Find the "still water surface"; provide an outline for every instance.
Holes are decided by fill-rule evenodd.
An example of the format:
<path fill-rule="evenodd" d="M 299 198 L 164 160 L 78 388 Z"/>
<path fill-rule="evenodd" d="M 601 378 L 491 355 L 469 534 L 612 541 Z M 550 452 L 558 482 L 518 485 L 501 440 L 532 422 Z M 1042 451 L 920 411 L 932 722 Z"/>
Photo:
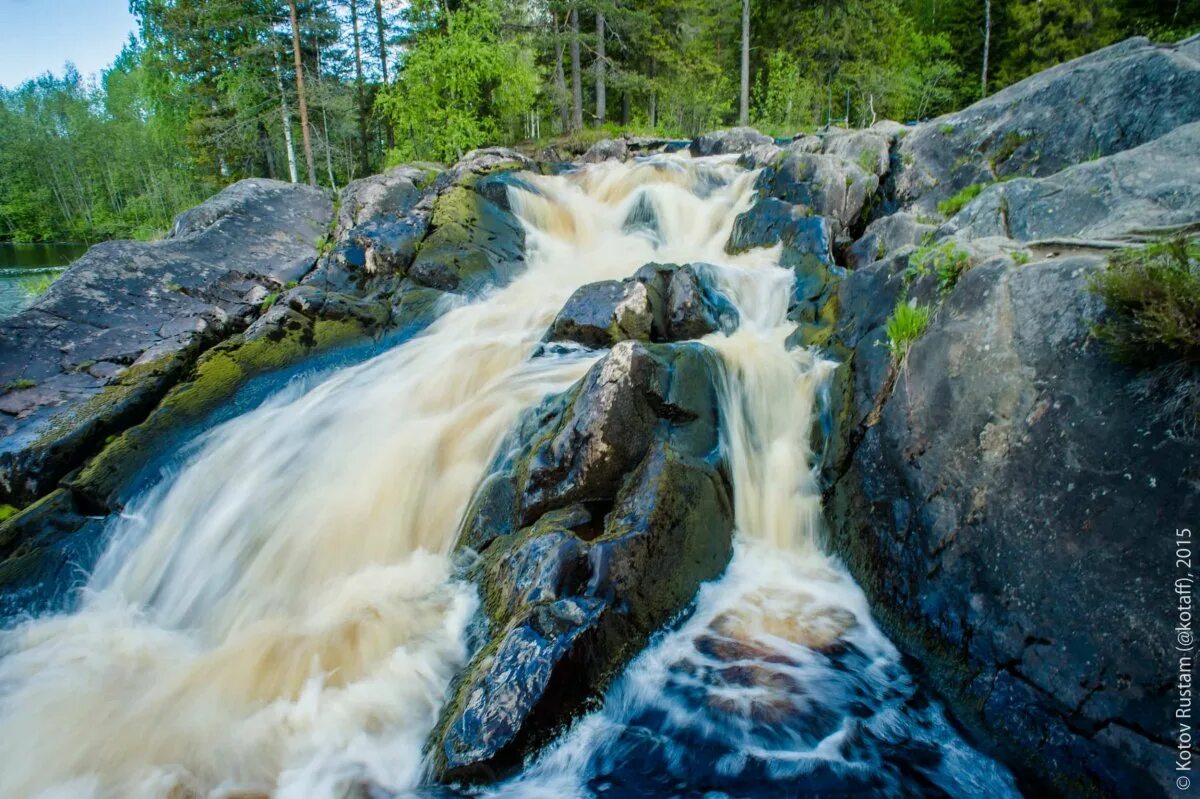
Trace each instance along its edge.
<path fill-rule="evenodd" d="M 56 279 L 66 266 L 85 252 L 88 245 L 75 243 L 48 243 L 28 244 L 0 243 L 0 318 L 11 316 L 26 307 Z"/>

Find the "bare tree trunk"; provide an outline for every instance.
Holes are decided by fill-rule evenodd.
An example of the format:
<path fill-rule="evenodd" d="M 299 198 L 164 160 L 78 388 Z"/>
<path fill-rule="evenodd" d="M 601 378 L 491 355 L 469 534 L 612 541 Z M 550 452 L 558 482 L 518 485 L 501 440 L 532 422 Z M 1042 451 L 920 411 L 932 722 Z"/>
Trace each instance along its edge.
<path fill-rule="evenodd" d="M 326 110 L 322 108 L 323 131 L 327 171 L 331 187 L 336 195 L 338 188 L 333 170 L 331 154 L 331 147 L 328 129 L 328 124 Z"/>
<path fill-rule="evenodd" d="M 264 156 L 267 174 L 270 179 L 275 179 L 276 175 L 275 162 L 273 148 L 265 125 L 260 118 L 258 125 L 259 142 Z"/>
<path fill-rule="evenodd" d="M 564 53 L 566 45 L 562 37 L 558 19 L 555 15 L 554 20 L 555 52 L 555 66 L 554 79 L 561 120 L 562 131 L 566 132 L 570 129 L 571 119 L 570 102 L 568 98 L 564 66 Z"/>
<path fill-rule="evenodd" d="M 358 0 L 349 0 L 352 28 L 356 76 L 355 82 L 361 156 L 361 166 L 365 173 L 369 170 L 370 160 L 364 91 L 363 68 L 362 64 L 360 34 L 357 10 Z"/>
<path fill-rule="evenodd" d="M 582 94 L 578 11 L 572 7 L 570 14 L 571 39 L 570 41 L 572 84 L 572 130 L 576 131 L 582 129 Z"/>
<path fill-rule="evenodd" d="M 741 125 L 749 125 L 749 120 L 750 46 L 749 42 L 750 36 L 750 0 L 742 0 L 741 80 L 739 120 Z"/>
<path fill-rule="evenodd" d="M 309 184 L 313 186 L 317 186 L 315 167 L 308 118 L 308 111 L 304 85 L 300 43 L 300 33 L 295 0 L 288 0 L 292 31 L 293 50 L 295 65 L 300 117 L 302 129 L 304 150 Z"/>
<path fill-rule="evenodd" d="M 375 0 L 375 9 L 377 33 L 381 64 L 383 86 L 387 86 L 389 82 L 388 75 L 388 66 L 386 48 L 385 21 L 382 5 L 382 0 Z M 386 140 L 388 149 L 393 148 L 395 144 L 393 131 L 390 125 L 385 123 Z"/>
<path fill-rule="evenodd" d="M 277 83 L 281 101 L 281 115 L 289 169 L 290 183 L 298 183 L 296 157 L 291 128 L 292 124 L 280 67 L 278 52 L 275 52 L 275 68 Z"/>
<path fill-rule="evenodd" d="M 991 0 L 985 0 L 985 18 L 984 39 L 981 80 L 981 98 L 987 96 L 987 88 L 990 44 L 991 22 L 991 16 L 990 12 L 991 4 Z"/>
<path fill-rule="evenodd" d="M 597 47 L 596 51 L 595 74 L 596 109 L 597 125 L 602 127 L 606 121 L 606 85 L 605 80 L 606 76 L 605 45 L 605 15 L 601 12 L 597 12 L 596 17 Z"/>
<path fill-rule="evenodd" d="M 657 127 L 658 121 L 657 96 L 657 89 L 653 82 L 657 76 L 657 59 L 652 57 L 650 63 L 649 74 L 652 86 L 649 101 L 649 117 L 651 128 Z"/>

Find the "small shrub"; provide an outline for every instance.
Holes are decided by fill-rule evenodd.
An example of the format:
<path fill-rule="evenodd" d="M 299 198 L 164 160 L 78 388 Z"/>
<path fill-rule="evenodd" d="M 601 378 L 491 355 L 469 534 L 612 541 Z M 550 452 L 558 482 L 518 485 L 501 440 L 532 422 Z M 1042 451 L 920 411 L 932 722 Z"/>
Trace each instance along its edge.
<path fill-rule="evenodd" d="M 928 325 L 931 314 L 929 307 L 911 304 L 902 297 L 897 303 L 892 314 L 886 322 L 885 329 L 889 342 L 888 347 L 891 354 L 898 362 L 903 360 L 911 346 L 923 333 Z"/>
<path fill-rule="evenodd" d="M 1016 265 L 1023 266 L 1029 263 L 1032 259 L 1032 254 L 1027 250 L 1016 250 L 1011 253 L 1012 259 Z"/>
<path fill-rule="evenodd" d="M 1094 327 L 1094 334 L 1104 343 L 1118 360 L 1133 366 L 1156 366 L 1179 361 L 1200 365 L 1200 242 L 1177 239 L 1140 248 L 1120 251 L 1111 257 L 1107 268 L 1090 279 L 1090 288 L 1103 298 L 1109 311 L 1107 318 Z"/>
<path fill-rule="evenodd" d="M 278 299 L 279 295 L 279 292 L 270 292 L 264 299 L 260 307 L 260 312 L 265 313 L 273 306 Z"/>
<path fill-rule="evenodd" d="M 906 286 L 918 278 L 936 274 L 938 278 L 939 290 L 944 294 L 949 293 L 961 277 L 970 267 L 970 254 L 958 247 L 952 239 L 940 244 L 927 243 L 914 252 L 903 275 L 903 279 Z"/>
<path fill-rule="evenodd" d="M 862 151 L 858 158 L 858 164 L 861 169 L 868 174 L 876 174 L 880 153 L 872 149 Z"/>
<path fill-rule="evenodd" d="M 976 183 L 967 186 L 953 196 L 937 204 L 937 209 L 939 213 L 948 218 L 954 216 L 967 204 L 976 197 L 990 184 Z"/>

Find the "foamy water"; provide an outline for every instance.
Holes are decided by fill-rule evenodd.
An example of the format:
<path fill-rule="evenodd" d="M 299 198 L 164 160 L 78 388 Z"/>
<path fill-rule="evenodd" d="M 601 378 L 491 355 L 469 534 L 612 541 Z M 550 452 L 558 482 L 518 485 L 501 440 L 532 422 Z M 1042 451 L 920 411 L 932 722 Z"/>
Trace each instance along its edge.
<path fill-rule="evenodd" d="M 478 604 L 473 588 L 455 581 L 449 558 L 460 517 L 500 441 L 522 410 L 572 385 L 603 352 L 554 352 L 533 357 L 546 328 L 575 288 L 592 281 L 627 277 L 646 262 L 700 262 L 742 315 L 738 332 L 704 339 L 723 357 L 723 445 L 734 483 L 737 535 L 734 560 L 724 578 L 703 588 L 690 621 L 659 639 L 611 690 L 605 702 L 524 773 L 493 792 L 521 796 L 593 796 L 621 783 L 632 762 L 653 771 L 622 795 L 656 796 L 654 780 L 687 782 L 695 753 L 708 754 L 709 781 L 765 786 L 776 780 L 891 774 L 878 740 L 918 739 L 942 754 L 930 780 L 954 795 L 1002 795 L 1012 787 L 1004 772 L 960 743 L 935 708 L 914 708 L 915 691 L 892 646 L 873 625 L 863 593 L 821 547 L 819 502 L 808 445 L 816 397 L 834 365 L 807 352 L 784 348 L 790 273 L 778 267 L 778 247 L 729 257 L 724 250 L 735 216 L 751 204 L 753 176 L 726 159 L 661 157 L 630 164 L 605 163 L 557 177 L 525 176 L 535 192 L 511 190 L 514 207 L 527 228 L 527 271 L 486 298 L 454 307 L 420 337 L 314 384 L 295 384 L 258 408 L 207 432 L 183 467 L 130 506 L 119 520 L 77 612 L 33 621 L 3 635 L 0 665 L 0 797 L 148 797 L 341 797 L 362 781 L 401 795 L 422 782 L 422 748 L 451 678 L 467 657 L 463 632 Z M 650 203 L 658 231 L 622 231 L 628 215 Z M 648 735 L 662 758 L 638 762 Z"/>

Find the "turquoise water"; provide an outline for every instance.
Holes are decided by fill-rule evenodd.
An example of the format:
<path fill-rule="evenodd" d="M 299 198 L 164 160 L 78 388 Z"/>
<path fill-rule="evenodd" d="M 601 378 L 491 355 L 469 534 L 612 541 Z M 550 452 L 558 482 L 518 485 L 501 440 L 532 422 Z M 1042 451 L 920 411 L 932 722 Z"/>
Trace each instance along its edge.
<path fill-rule="evenodd" d="M 67 265 L 85 252 L 88 245 L 69 243 L 34 244 L 0 243 L 0 318 L 11 316 L 29 305 L 64 270 Z"/>

